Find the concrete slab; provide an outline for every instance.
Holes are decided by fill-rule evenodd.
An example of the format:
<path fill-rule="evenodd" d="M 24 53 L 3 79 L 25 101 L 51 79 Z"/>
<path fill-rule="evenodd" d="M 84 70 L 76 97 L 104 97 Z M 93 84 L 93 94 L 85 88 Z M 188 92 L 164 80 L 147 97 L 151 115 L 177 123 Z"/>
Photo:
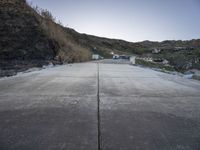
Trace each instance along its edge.
<path fill-rule="evenodd" d="M 200 82 L 191 80 L 184 79 L 180 77 L 170 75 L 158 72 L 148 69 L 125 65 L 120 65 L 100 64 L 100 97 L 101 103 L 100 107 L 101 113 L 101 144 L 103 150 L 128 150 L 132 149 L 137 150 L 183 150 L 196 150 L 200 149 Z"/>
<path fill-rule="evenodd" d="M 122 64 L 100 64 L 100 94 L 100 120 L 101 142 L 102 150 L 133 150 L 153 150 L 157 149 L 162 150 L 200 150 L 200 82 L 186 79 L 176 76 L 166 74 L 148 69 Z M 97 64 L 93 63 L 85 63 L 81 64 L 66 65 L 18 75 L 14 77 L 4 78 L 0 79 L 0 149 L 4 150 L 41 150 L 45 149 L 52 150 L 94 150 L 98 149 L 98 133 L 97 106 L 97 94 L 98 90 L 97 77 Z"/>
<path fill-rule="evenodd" d="M 96 64 L 74 64 L 71 66 L 67 65 L 19 75 L 14 77 L 0 79 L 0 149 L 3 150 L 62 150 L 66 149 L 75 150 L 92 150 L 97 149 L 98 142 L 97 135 L 97 77 L 96 78 L 97 68 Z"/>

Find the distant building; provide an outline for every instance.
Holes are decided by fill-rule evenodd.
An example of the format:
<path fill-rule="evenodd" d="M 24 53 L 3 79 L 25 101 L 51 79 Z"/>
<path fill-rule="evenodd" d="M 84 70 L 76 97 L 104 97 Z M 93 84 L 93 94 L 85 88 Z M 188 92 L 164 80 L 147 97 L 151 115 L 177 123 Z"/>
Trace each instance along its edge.
<path fill-rule="evenodd" d="M 98 54 L 93 54 L 92 56 L 92 60 L 97 60 L 104 59 L 104 57 L 103 57 Z"/>
<path fill-rule="evenodd" d="M 92 56 L 92 60 L 99 60 L 100 59 L 100 55 L 96 54 L 93 54 Z"/>
<path fill-rule="evenodd" d="M 150 62 L 153 62 L 153 58 L 151 57 L 137 57 L 136 59 L 142 60 Z"/>
<path fill-rule="evenodd" d="M 119 55 L 115 54 L 113 55 L 113 59 L 119 59 Z"/>
<path fill-rule="evenodd" d="M 114 54 L 113 57 L 113 59 L 130 59 L 130 56 L 128 55 L 120 55 Z"/>
<path fill-rule="evenodd" d="M 136 56 L 131 56 L 130 59 L 131 64 L 136 64 Z"/>
<path fill-rule="evenodd" d="M 152 51 L 153 54 L 157 54 L 161 52 L 161 49 L 156 48 L 155 47 Z"/>
<path fill-rule="evenodd" d="M 162 63 L 162 64 L 167 65 L 169 64 L 169 61 L 165 59 L 164 59 Z"/>

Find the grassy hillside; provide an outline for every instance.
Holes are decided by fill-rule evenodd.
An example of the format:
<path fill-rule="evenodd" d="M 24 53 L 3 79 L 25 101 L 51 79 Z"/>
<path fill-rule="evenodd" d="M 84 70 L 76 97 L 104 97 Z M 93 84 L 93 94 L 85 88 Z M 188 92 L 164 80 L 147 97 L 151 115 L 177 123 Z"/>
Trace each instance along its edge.
<path fill-rule="evenodd" d="M 55 64 L 58 63 L 60 64 L 65 63 L 81 62 L 90 60 L 92 53 L 97 53 L 106 58 L 111 58 L 111 52 L 114 52 L 118 54 L 128 54 L 149 55 L 153 57 L 164 58 L 170 61 L 170 63 L 178 68 L 184 68 L 187 64 L 192 62 L 193 67 L 199 68 L 199 60 L 200 40 L 182 41 L 171 41 L 155 42 L 147 41 L 134 43 L 121 40 L 104 38 L 85 34 L 81 34 L 70 28 L 63 27 L 60 23 L 56 23 L 54 18 L 49 11 L 30 7 L 25 0 L 1 0 L 0 3 L 0 71 L 4 70 L 13 69 L 14 71 L 23 70 L 32 67 L 45 65 L 51 62 Z M 161 53 L 157 54 L 152 54 L 152 49 L 156 49 L 162 49 Z M 182 47 L 182 50 L 176 51 L 176 47 Z"/>
<path fill-rule="evenodd" d="M 0 40 L 0 50 L 1 68 L 7 67 L 6 62 L 11 62 L 15 61 L 17 66 L 20 61 L 24 63 L 27 62 L 27 66 L 31 61 L 37 62 L 36 61 L 45 63 L 51 61 L 55 63 L 70 62 L 78 62 L 90 60 L 91 56 L 90 50 L 86 48 L 75 43 L 64 27 L 54 22 L 54 20 L 48 16 L 48 11 L 42 11 L 42 14 L 40 14 L 30 7 L 25 1 L 21 0 L 4 0 L 0 2 L 0 29 L 1 33 Z"/>

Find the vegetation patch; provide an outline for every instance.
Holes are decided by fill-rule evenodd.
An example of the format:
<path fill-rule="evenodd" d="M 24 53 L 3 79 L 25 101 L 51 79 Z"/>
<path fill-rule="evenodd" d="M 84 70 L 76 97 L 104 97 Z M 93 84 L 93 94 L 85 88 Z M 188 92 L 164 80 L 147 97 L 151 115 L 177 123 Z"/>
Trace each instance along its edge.
<path fill-rule="evenodd" d="M 193 75 L 193 79 L 198 80 L 200 80 L 200 76 L 198 75 Z"/>
<path fill-rule="evenodd" d="M 136 59 L 136 64 L 141 65 L 147 67 L 153 68 L 157 68 L 162 70 L 165 71 L 165 70 L 168 71 L 175 71 L 174 67 L 170 66 L 166 66 L 162 64 L 153 62 L 147 61 L 140 59 Z"/>

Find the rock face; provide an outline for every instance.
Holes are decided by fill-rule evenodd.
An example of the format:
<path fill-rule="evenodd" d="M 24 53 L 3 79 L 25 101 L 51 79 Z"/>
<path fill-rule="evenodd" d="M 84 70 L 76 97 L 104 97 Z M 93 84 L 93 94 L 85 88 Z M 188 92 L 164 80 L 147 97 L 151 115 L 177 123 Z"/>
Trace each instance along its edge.
<path fill-rule="evenodd" d="M 32 13 L 30 7 L 26 4 L 25 0 L 1 0 L 0 5 L 0 59 L 8 61 L 9 60 L 31 60 L 35 59 L 40 60 L 49 60 L 54 58 L 56 54 L 54 50 L 53 41 L 49 40 L 44 33 L 42 33 L 39 25 L 39 21 L 37 19 Z"/>

